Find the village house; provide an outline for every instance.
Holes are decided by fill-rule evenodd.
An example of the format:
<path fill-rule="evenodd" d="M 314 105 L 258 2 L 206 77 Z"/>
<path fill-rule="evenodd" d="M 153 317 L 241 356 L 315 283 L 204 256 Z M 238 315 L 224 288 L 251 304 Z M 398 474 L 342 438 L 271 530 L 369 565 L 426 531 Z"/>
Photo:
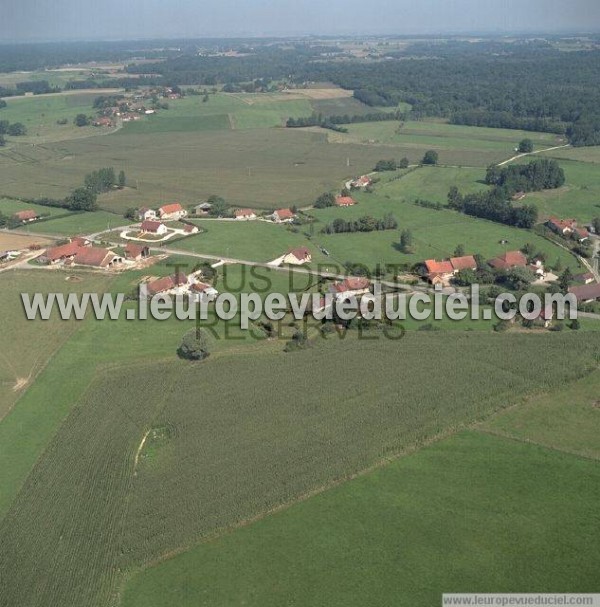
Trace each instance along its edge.
<path fill-rule="evenodd" d="M 69 242 L 69 243 L 49 248 L 37 258 L 39 263 L 51 264 L 51 265 L 73 259 L 81 247 L 80 245 L 74 242 Z"/>
<path fill-rule="evenodd" d="M 236 220 L 254 220 L 257 216 L 255 212 L 251 209 L 239 209 L 234 211 L 234 216 Z"/>
<path fill-rule="evenodd" d="M 178 294 L 186 291 L 189 283 L 189 279 L 187 275 L 183 273 L 176 274 L 156 279 L 147 283 L 146 284 L 147 291 L 150 296 L 156 295 L 160 293 L 167 293 Z"/>
<path fill-rule="evenodd" d="M 92 246 L 92 241 L 91 241 L 85 237 L 81 236 L 77 236 L 70 239 L 70 242 L 76 244 L 81 247 L 87 247 Z"/>
<path fill-rule="evenodd" d="M 173 204 L 164 205 L 159 208 L 159 215 L 162 220 L 177 220 L 187 216 L 188 212 L 178 203 L 171 203 Z"/>
<path fill-rule="evenodd" d="M 584 273 L 578 274 L 573 277 L 574 281 L 579 283 L 588 284 L 593 283 L 595 280 L 594 274 L 590 272 L 586 272 L 588 273 Z"/>
<path fill-rule="evenodd" d="M 346 207 L 353 206 L 357 203 L 356 202 L 352 197 L 348 196 L 337 196 L 335 199 L 335 205 L 341 207 Z"/>
<path fill-rule="evenodd" d="M 295 265 L 301 265 L 305 263 L 310 263 L 312 259 L 312 255 L 310 250 L 306 247 L 298 247 L 289 250 L 283 258 L 282 263 L 286 264 Z"/>
<path fill-rule="evenodd" d="M 565 237 L 575 235 L 579 242 L 583 242 L 589 238 L 589 233 L 587 229 L 578 227 L 578 222 L 574 219 L 562 220 L 555 217 L 551 217 L 546 224 L 553 231 Z"/>
<path fill-rule="evenodd" d="M 527 257 L 520 251 L 511 251 L 488 261 L 488 264 L 493 268 L 499 270 L 506 270 L 518 267 L 526 267 L 528 264 Z"/>
<path fill-rule="evenodd" d="M 138 244 L 132 243 L 128 243 L 124 248 L 124 254 L 126 259 L 133 261 L 139 261 L 146 258 L 150 255 L 149 247 L 145 245 Z"/>
<path fill-rule="evenodd" d="M 451 262 L 447 260 L 442 261 L 438 261 L 434 259 L 424 261 L 428 280 L 434 285 L 439 284 L 443 286 L 448 286 L 456 271 Z"/>
<path fill-rule="evenodd" d="M 595 301 L 600 300 L 600 283 L 592 283 L 588 284 L 579 286 L 574 286 L 569 288 L 569 293 L 574 294 L 579 304 L 580 303 L 590 303 Z"/>
<path fill-rule="evenodd" d="M 206 298 L 207 301 L 213 301 L 218 295 L 218 291 L 211 285 L 204 283 L 200 282 L 196 282 L 191 285 L 190 290 L 193 294 Z"/>
<path fill-rule="evenodd" d="M 372 181 L 368 176 L 364 175 L 350 182 L 351 187 L 356 189 L 360 189 L 365 188 L 371 185 Z"/>
<path fill-rule="evenodd" d="M 146 207 L 142 207 L 138 209 L 137 213 L 139 221 L 150 220 L 157 220 L 157 214 L 155 210 Z"/>
<path fill-rule="evenodd" d="M 341 281 L 337 281 L 330 285 L 329 290 L 339 301 L 354 296 L 362 295 L 368 293 L 370 289 L 370 281 L 364 277 L 349 277 Z"/>
<path fill-rule="evenodd" d="M 199 229 L 197 226 L 189 223 L 185 223 L 183 226 L 183 231 L 187 234 L 189 235 L 198 233 Z"/>
<path fill-rule="evenodd" d="M 143 234 L 149 233 L 147 234 L 165 235 L 168 231 L 167 226 L 159 221 L 146 220 L 141 223 L 140 229 Z"/>
<path fill-rule="evenodd" d="M 455 257 L 450 258 L 450 262 L 452 266 L 455 273 L 466 270 L 477 270 L 478 266 L 477 262 L 474 256 L 470 255 Z"/>
<path fill-rule="evenodd" d="M 108 268 L 113 266 L 122 262 L 122 258 L 113 252 L 107 249 L 96 247 L 79 247 L 72 261 L 73 264 L 100 268 Z"/>
<path fill-rule="evenodd" d="M 288 223 L 293 221 L 296 216 L 288 207 L 283 209 L 279 209 L 273 212 L 270 216 L 275 223 Z"/>
<path fill-rule="evenodd" d="M 19 211 L 14 214 L 13 218 L 24 223 L 32 222 L 38 219 L 39 215 L 33 210 L 22 210 L 24 211 Z"/>

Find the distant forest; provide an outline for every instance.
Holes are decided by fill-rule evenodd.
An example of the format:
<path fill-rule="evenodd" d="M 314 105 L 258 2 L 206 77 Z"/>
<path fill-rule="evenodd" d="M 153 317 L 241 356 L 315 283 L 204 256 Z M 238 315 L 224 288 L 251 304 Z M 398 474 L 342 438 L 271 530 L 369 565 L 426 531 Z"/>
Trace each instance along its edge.
<path fill-rule="evenodd" d="M 180 41 L 145 43 L 93 43 L 58 45 L 15 45 L 0 49 L 0 71 L 35 68 L 55 64 L 95 60 L 131 60 L 137 56 L 162 59 L 153 63 L 130 64 L 126 71 L 133 76 L 143 75 L 141 79 L 126 77 L 110 81 L 116 85 L 132 87 L 145 84 L 214 86 L 224 84 L 230 91 L 245 83 L 244 90 L 264 90 L 275 81 L 286 81 L 295 84 L 329 81 L 353 92 L 357 99 L 374 108 L 396 108 L 400 102 L 412 105 L 411 119 L 431 116 L 442 117 L 455 124 L 547 131 L 566 135 L 574 146 L 600 144 L 600 49 L 562 52 L 547 40 L 525 41 L 486 40 L 474 43 L 455 40 L 442 42 L 425 40 L 388 53 L 380 47 L 372 58 L 358 59 L 343 55 L 338 45 L 324 43 L 268 41 L 214 41 Z M 243 52 L 243 56 L 212 56 L 214 50 L 233 49 Z M 73 82 L 69 87 L 102 86 L 103 81 Z M 325 116 L 325 123 L 339 124 Z"/>

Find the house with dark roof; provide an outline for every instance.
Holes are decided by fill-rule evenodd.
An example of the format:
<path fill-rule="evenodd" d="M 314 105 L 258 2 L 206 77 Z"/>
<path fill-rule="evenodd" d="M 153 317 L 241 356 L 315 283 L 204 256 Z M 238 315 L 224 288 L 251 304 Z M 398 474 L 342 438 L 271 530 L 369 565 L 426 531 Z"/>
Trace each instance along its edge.
<path fill-rule="evenodd" d="M 128 243 L 124 248 L 124 254 L 126 259 L 133 261 L 139 261 L 146 258 L 150 255 L 149 247 L 142 244 Z"/>
<path fill-rule="evenodd" d="M 165 235 L 168 231 L 167 226 L 161 222 L 157 221 L 150 220 L 146 220 L 141 223 L 140 229 L 142 233 L 146 233 L 160 235 Z"/>
<path fill-rule="evenodd" d="M 592 283 L 588 284 L 579 286 L 574 286 L 569 288 L 569 293 L 574 294 L 577 299 L 578 303 L 588 303 L 600 300 L 600 283 Z"/>

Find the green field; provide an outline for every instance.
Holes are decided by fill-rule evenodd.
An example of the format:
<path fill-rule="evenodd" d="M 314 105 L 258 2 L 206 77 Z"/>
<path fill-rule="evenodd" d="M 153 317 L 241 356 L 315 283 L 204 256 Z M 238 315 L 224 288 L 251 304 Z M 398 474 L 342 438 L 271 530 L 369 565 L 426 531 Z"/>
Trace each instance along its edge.
<path fill-rule="evenodd" d="M 556 449 L 573 453 L 590 458 L 600 459 L 600 371 L 596 371 L 584 378 L 570 384 L 564 388 L 546 393 L 529 400 L 521 406 L 509 409 L 492 418 L 482 425 L 484 429 L 528 442 L 532 442 Z"/>
<path fill-rule="evenodd" d="M 528 138 L 533 140 L 536 148 L 550 147 L 557 144 L 558 140 L 555 135 L 543 133 L 529 133 L 522 131 L 446 124 L 439 122 L 406 122 L 399 129 L 399 123 L 392 121 L 359 123 L 348 125 L 348 134 L 333 133 L 329 135 L 330 141 L 353 143 L 360 143 L 380 147 L 382 157 L 393 157 L 400 158 L 406 155 L 412 163 L 420 162 L 426 150 L 431 149 L 438 151 L 441 164 L 484 167 L 515 155 L 515 148 L 521 139 Z"/>
<path fill-rule="evenodd" d="M 397 605 L 401 607 L 429 607 L 440 604 L 443 592 L 547 592 L 596 592 L 600 552 L 595 541 L 598 523 L 596 503 L 600 497 L 600 468 L 599 464 L 534 446 L 467 431 L 369 474 L 207 543 L 134 577 L 124 589 L 123 607 L 168 607 L 175 602 L 182 607 L 201 605 L 241 605 L 261 607 L 328 605 L 332 606 Z"/>
<path fill-rule="evenodd" d="M 27 227 L 30 232 L 34 233 L 69 236 L 92 233 L 106 230 L 110 228 L 129 224 L 132 222 L 122 217 L 105 211 L 95 211 L 93 212 L 87 212 L 73 213 L 43 222 L 29 224 Z"/>
<path fill-rule="evenodd" d="M 482 255 L 487 258 L 503 253 L 506 247 L 500 241 L 507 240 L 509 249 L 519 249 L 526 243 L 532 243 L 541 252 L 546 254 L 548 264 L 553 265 L 559 258 L 563 267 L 568 265 L 575 269 L 578 264 L 574 257 L 567 252 L 532 232 L 472 217 L 445 209 L 438 211 L 418 206 L 413 203 L 416 196 L 436 202 L 445 203 L 448 185 L 457 184 L 467 191 L 487 187 L 472 180 L 476 175 L 472 169 L 435 168 L 419 168 L 398 180 L 383 185 L 373 194 L 356 194 L 358 205 L 344 209 L 332 208 L 310 210 L 311 214 L 319 220 L 314 226 L 315 230 L 313 241 L 324 246 L 330 253 L 332 258 L 340 263 L 348 261 L 360 262 L 373 266 L 379 263 L 413 264 L 428 258 L 441 259 L 452 255 L 457 245 L 462 244 L 468 253 Z M 323 226 L 338 217 L 350 219 L 366 215 L 380 218 L 391 212 L 399 223 L 399 229 L 380 232 L 337 234 L 328 235 L 319 233 Z M 414 241 L 414 254 L 405 254 L 396 249 L 402 229 L 411 229 Z"/>
<path fill-rule="evenodd" d="M 21 122 L 27 127 L 27 135 L 19 138 L 10 138 L 9 152 L 15 145 L 25 142 L 38 145 L 50 142 L 98 135 L 98 128 L 92 126 L 84 127 L 76 127 L 73 123 L 75 116 L 80 113 L 95 115 L 93 104 L 94 99 L 102 93 L 78 92 L 73 94 L 51 95 L 41 95 L 30 97 L 7 98 L 7 107 L 0 110 L 0 119 L 7 120 L 11 122 Z M 58 125 L 57 120 L 67 119 L 68 123 L 64 125 Z M 3 149 L 2 154 L 8 153 Z"/>
<path fill-rule="evenodd" d="M 502 335 L 475 333 L 410 334 L 400 341 L 326 341 L 314 349 L 290 355 L 268 349 L 228 350 L 198 366 L 172 360 L 172 351 L 181 331 L 167 338 L 161 323 L 87 323 L 60 352 L 0 427 L 2 510 L 8 513 L 0 525 L 3 596 L 12 604 L 83 606 L 106 604 L 122 573 L 176 550 L 190 546 L 202 537 L 345 477 L 399 451 L 477 419 L 534 391 L 553 388 L 584 373 L 598 347 L 576 334 Z M 135 466 L 137 449 L 147 431 L 152 433 Z M 444 381 L 428 382 L 430 365 Z M 427 368 L 420 363 L 422 351 L 430 352 Z M 499 367 L 498 352 L 511 351 Z M 566 350 L 573 353 L 566 364 L 560 354 Z M 338 360 L 344 360 L 345 374 L 340 377 Z M 169 351 L 171 360 L 155 359 Z M 330 390 L 335 398 L 321 398 Z M 52 393 L 52 404 L 42 395 Z"/>
<path fill-rule="evenodd" d="M 18 211 L 29 210 L 34 210 L 40 217 L 53 216 L 61 216 L 69 214 L 69 210 L 62 208 L 45 206 L 33 204 L 12 199 L 0 198 L 0 212 L 6 215 L 11 216 Z"/>

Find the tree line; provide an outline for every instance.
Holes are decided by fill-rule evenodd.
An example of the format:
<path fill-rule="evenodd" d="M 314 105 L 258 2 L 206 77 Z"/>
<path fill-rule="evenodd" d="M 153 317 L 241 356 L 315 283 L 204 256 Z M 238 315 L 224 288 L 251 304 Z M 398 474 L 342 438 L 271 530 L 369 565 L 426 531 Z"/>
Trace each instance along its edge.
<path fill-rule="evenodd" d="M 393 214 L 387 214 L 381 219 L 377 219 L 369 215 L 365 215 L 355 220 L 348 220 L 341 218 L 337 218 L 325 226 L 320 232 L 330 234 L 365 232 L 392 230 L 397 229 L 398 223 Z"/>

